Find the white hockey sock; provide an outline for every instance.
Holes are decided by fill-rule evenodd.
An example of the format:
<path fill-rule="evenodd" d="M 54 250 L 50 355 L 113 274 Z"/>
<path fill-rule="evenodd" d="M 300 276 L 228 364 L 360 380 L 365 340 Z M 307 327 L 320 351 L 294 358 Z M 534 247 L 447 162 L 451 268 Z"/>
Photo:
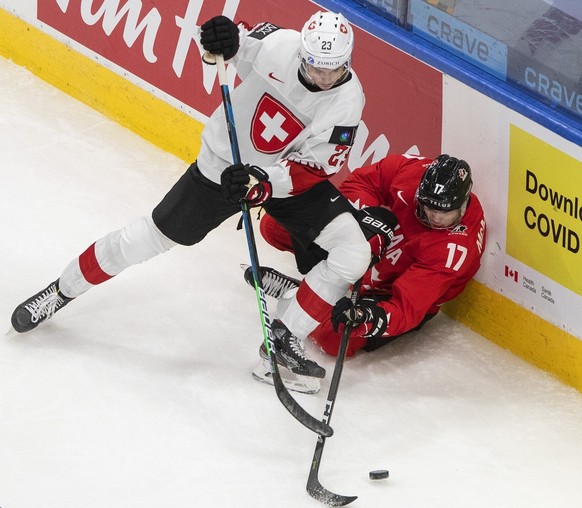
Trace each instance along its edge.
<path fill-rule="evenodd" d="M 176 243 L 166 237 L 158 230 L 150 216 L 145 216 L 138 219 L 121 229 L 110 233 L 98 240 L 77 258 L 70 262 L 61 275 L 59 286 L 64 295 L 73 298 L 78 296 L 94 286 L 108 280 L 130 266 L 147 260 L 172 248 Z"/>

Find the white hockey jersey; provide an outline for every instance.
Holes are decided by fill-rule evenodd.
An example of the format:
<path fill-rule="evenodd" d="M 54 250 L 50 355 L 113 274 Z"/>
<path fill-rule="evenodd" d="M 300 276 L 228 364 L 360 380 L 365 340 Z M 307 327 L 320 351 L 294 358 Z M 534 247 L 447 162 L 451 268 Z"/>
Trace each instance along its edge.
<path fill-rule="evenodd" d="M 296 30 L 283 29 L 269 23 L 261 23 L 249 31 L 240 24 L 240 50 L 230 62 L 235 64 L 241 83 L 230 92 L 242 163 L 261 166 L 268 174 L 273 187 L 273 197 L 284 198 L 301 193 L 338 172 L 346 159 L 360 121 L 365 100 L 361 84 L 353 70 L 349 79 L 329 90 L 310 89 L 298 78 L 300 35 Z M 223 107 L 219 106 L 211 116 L 202 134 L 202 145 L 197 161 L 200 171 L 212 181 L 219 184 L 222 171 L 233 163 Z"/>

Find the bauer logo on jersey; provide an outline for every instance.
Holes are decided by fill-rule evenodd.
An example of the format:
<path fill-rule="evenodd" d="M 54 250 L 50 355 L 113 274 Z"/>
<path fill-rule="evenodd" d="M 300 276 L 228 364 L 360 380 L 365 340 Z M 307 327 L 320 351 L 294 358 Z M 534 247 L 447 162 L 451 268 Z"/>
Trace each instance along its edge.
<path fill-rule="evenodd" d="M 305 127 L 302 122 L 298 119 L 283 105 L 268 94 L 265 93 L 258 103 L 251 125 L 251 139 L 256 150 L 263 153 L 271 154 L 280 152 L 300 134 Z"/>
<path fill-rule="evenodd" d="M 357 127 L 335 126 L 329 141 L 331 144 L 340 145 L 352 146 L 353 144 L 357 129 Z"/>

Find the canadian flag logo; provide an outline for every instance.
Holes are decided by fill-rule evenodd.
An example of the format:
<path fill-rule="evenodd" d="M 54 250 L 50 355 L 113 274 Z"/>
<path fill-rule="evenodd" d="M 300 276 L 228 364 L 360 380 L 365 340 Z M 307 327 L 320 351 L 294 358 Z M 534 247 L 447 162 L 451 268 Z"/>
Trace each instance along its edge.
<path fill-rule="evenodd" d="M 510 269 L 506 264 L 505 266 L 505 277 L 512 278 L 515 283 L 517 283 L 519 275 L 517 270 L 514 270 Z"/>

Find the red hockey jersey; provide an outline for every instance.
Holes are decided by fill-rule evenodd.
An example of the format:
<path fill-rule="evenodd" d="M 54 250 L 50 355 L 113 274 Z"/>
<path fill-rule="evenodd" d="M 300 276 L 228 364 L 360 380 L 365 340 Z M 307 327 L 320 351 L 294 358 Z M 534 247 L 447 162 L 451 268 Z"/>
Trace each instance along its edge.
<path fill-rule="evenodd" d="M 416 201 L 415 196 L 420 180 L 431 159 L 400 155 L 390 155 L 375 164 L 358 169 L 340 185 L 340 189 L 356 207 L 383 206 L 393 211 L 399 222 L 393 241 L 381 260 L 365 274 L 362 293 L 383 293 L 391 296 L 389 300 L 379 303 L 386 311 L 388 319 L 387 336 L 394 337 L 417 327 L 426 315 L 437 313 L 441 305 L 461 293 L 468 282 L 478 271 L 485 244 L 485 221 L 482 207 L 477 197 L 472 194 L 465 214 L 458 225 L 449 229 L 435 230 L 424 225 L 415 217 Z M 335 354 L 339 340 L 328 322 L 319 327 L 311 336 L 326 351 Z M 349 354 L 365 345 L 365 339 L 357 338 L 357 328 L 352 339 Z"/>

